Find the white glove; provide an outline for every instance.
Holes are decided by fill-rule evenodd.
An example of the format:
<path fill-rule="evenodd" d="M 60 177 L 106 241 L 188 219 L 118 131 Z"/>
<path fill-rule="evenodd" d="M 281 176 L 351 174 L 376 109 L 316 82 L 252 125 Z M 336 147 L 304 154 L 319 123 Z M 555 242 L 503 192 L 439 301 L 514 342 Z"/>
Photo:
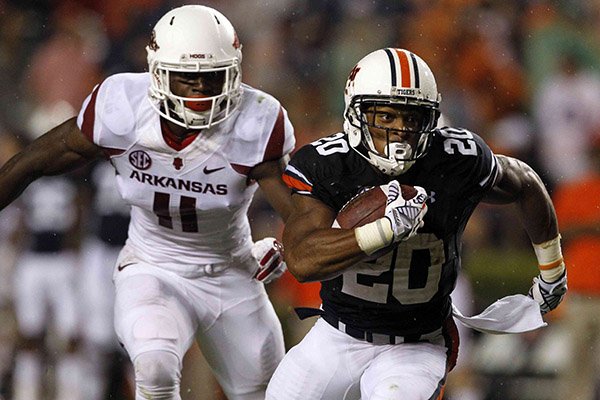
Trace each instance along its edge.
<path fill-rule="evenodd" d="M 566 269 L 563 274 L 556 281 L 549 283 L 543 280 L 539 275 L 533 279 L 533 284 L 529 291 L 528 296 L 537 301 L 540 306 L 541 313 L 544 314 L 556 308 L 562 300 L 567 291 L 567 280 Z"/>
<path fill-rule="evenodd" d="M 252 254 L 258 264 L 258 268 L 253 277 L 255 279 L 266 284 L 280 277 L 288 269 L 283 259 L 284 252 L 282 244 L 273 237 L 267 237 L 254 243 L 252 249 Z"/>
<path fill-rule="evenodd" d="M 418 186 L 414 186 L 418 193 L 410 200 L 405 200 L 402 195 L 400 185 L 396 180 L 382 186 L 387 195 L 387 203 L 385 211 L 385 216 L 391 223 L 393 234 L 393 242 L 407 240 L 415 235 L 417 230 L 424 225 L 423 219 L 428 209 L 426 203 L 428 196 L 424 188 Z"/>

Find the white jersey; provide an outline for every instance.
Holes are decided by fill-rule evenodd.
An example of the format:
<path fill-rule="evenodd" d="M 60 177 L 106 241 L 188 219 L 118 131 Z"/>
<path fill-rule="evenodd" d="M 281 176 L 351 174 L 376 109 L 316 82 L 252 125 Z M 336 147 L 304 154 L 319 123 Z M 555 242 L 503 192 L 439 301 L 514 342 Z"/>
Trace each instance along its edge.
<path fill-rule="evenodd" d="M 198 265 L 225 263 L 249 257 L 252 242 L 249 223 L 246 214 L 257 185 L 249 180 L 247 175 L 252 168 L 263 161 L 276 160 L 291 152 L 295 143 L 292 126 L 283 107 L 270 95 L 245 85 L 242 103 L 236 113 L 221 124 L 200 132 L 194 141 L 179 151 L 170 147 L 164 140 L 159 116 L 152 107 L 147 93 L 150 86 L 150 75 L 146 73 L 113 75 L 100 84 L 85 101 L 78 117 L 78 126 L 87 137 L 105 150 L 117 172 L 117 186 L 124 200 L 132 206 L 127 245 L 148 261 L 179 272 L 193 272 Z"/>

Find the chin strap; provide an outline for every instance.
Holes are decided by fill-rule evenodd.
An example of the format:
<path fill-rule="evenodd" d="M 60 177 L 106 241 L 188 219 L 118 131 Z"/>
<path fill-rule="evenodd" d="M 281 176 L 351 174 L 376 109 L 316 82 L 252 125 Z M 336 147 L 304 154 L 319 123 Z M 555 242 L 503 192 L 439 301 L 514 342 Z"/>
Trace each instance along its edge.
<path fill-rule="evenodd" d="M 413 150 L 410 144 L 406 143 L 393 142 L 388 144 L 384 149 L 384 153 L 388 159 L 391 158 L 390 164 L 395 164 L 394 166 L 390 166 L 390 170 L 389 174 L 396 176 L 401 174 L 408 170 L 414 163 L 414 159 L 409 161 L 407 159 L 411 157 L 413 153 Z"/>

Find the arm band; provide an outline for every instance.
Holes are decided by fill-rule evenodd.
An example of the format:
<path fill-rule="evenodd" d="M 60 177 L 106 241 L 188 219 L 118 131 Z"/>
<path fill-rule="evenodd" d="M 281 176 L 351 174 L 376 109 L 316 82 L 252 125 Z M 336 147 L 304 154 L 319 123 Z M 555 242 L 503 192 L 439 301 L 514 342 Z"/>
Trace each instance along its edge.
<path fill-rule="evenodd" d="M 563 260 L 560 242 L 560 234 L 556 238 L 540 244 L 533 244 L 533 246 L 538 262 L 542 279 L 547 282 L 554 282 L 562 275 L 565 270 L 565 265 Z"/>
<path fill-rule="evenodd" d="M 391 226 L 391 222 L 385 217 L 384 217 L 360 227 L 354 229 L 357 242 L 362 251 L 369 255 L 380 249 L 385 247 L 391 243 L 393 239 L 393 232 Z"/>

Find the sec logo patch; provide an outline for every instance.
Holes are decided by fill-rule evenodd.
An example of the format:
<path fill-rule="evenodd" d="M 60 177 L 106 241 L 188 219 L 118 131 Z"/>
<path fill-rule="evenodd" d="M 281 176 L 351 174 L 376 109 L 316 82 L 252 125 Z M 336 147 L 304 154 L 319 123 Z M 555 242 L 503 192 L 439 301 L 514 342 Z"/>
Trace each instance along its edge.
<path fill-rule="evenodd" d="M 132 165 L 136 168 L 140 170 L 146 170 L 150 168 L 152 161 L 149 155 L 145 151 L 137 150 L 129 154 L 129 160 Z"/>

